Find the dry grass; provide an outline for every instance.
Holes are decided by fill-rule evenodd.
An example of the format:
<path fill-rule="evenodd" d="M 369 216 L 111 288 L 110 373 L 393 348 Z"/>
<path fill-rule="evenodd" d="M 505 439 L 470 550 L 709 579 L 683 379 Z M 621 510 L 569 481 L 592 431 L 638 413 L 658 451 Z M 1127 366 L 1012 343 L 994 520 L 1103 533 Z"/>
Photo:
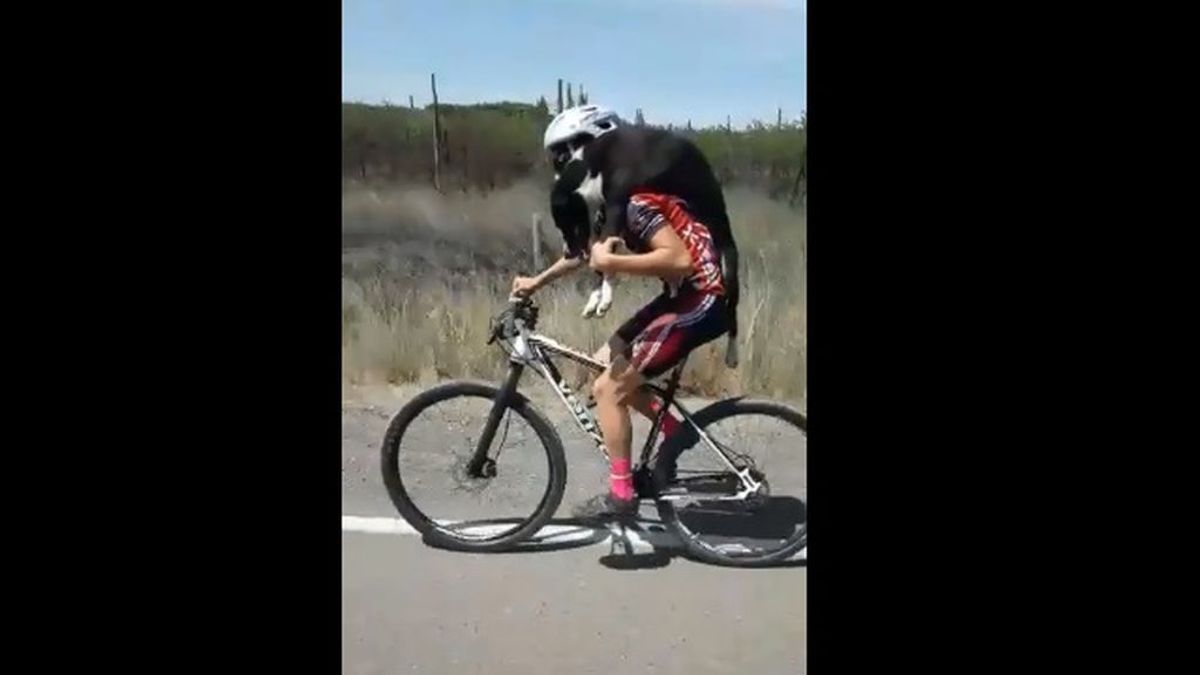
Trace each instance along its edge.
<path fill-rule="evenodd" d="M 503 308 L 513 274 L 531 272 L 530 213 L 546 208 L 542 187 L 527 183 L 486 195 L 478 193 L 441 195 L 424 188 L 381 193 L 346 192 L 343 202 L 343 378 L 352 383 L 415 382 L 424 384 L 451 377 L 499 378 L 506 366 L 498 347 L 486 345 L 490 317 Z M 806 392 L 806 221 L 803 214 L 753 192 L 735 189 L 726 192 L 741 253 L 742 298 L 739 309 L 741 366 L 733 371 L 723 365 L 724 337 L 693 353 L 685 379 L 695 392 L 710 396 L 743 393 L 804 401 Z M 658 283 L 647 279 L 620 280 L 611 312 L 601 320 L 583 320 L 579 315 L 591 283 L 591 274 L 580 273 L 539 293 L 540 331 L 576 348 L 591 350 L 600 347 L 618 324 L 658 293 Z M 562 244 L 553 226 L 543 225 L 548 254 Z"/>

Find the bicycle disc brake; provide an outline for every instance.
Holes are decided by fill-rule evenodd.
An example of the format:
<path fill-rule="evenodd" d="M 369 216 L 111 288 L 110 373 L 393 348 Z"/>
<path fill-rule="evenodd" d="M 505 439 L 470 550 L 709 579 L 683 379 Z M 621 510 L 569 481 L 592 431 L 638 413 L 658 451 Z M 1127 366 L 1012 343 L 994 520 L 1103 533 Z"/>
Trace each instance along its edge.
<path fill-rule="evenodd" d="M 467 492 L 479 492 L 487 488 L 491 481 L 497 474 L 496 461 L 489 457 L 485 459 L 478 475 L 473 475 L 469 470 L 471 455 L 456 455 L 456 459 L 450 467 L 451 476 L 458 488 Z"/>
<path fill-rule="evenodd" d="M 506 441 L 511 420 L 511 411 L 505 416 L 505 425 L 498 449 L 495 457 L 485 457 L 477 472 L 472 472 L 469 468 L 472 456 L 461 458 L 452 465 L 452 476 L 458 486 L 465 491 L 478 492 L 486 488 L 491 479 L 496 477 L 498 473 L 497 461 Z"/>

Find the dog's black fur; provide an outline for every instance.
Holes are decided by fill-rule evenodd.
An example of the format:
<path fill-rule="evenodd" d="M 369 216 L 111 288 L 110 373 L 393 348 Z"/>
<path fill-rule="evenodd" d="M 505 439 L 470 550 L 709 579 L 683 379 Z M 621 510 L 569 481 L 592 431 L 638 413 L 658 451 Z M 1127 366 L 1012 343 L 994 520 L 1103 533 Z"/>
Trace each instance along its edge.
<path fill-rule="evenodd" d="M 565 243 L 564 255 L 571 258 L 588 255 L 590 242 L 602 241 L 614 235 L 625 239 L 627 206 L 633 192 L 643 190 L 674 196 L 686 201 L 689 213 L 709 229 L 720 255 L 727 295 L 726 302 L 730 346 L 737 338 L 737 307 L 739 298 L 738 253 L 720 185 L 708 161 L 693 142 L 667 131 L 653 128 L 622 126 L 582 145 L 581 157 L 576 148 L 553 148 L 557 178 L 551 194 L 551 212 Z M 736 359 L 727 352 L 727 361 L 733 366 Z M 589 204 L 582 193 L 587 193 L 594 203 Z M 589 209 L 596 212 L 595 218 L 589 218 Z M 598 178 L 600 190 L 595 189 Z"/>

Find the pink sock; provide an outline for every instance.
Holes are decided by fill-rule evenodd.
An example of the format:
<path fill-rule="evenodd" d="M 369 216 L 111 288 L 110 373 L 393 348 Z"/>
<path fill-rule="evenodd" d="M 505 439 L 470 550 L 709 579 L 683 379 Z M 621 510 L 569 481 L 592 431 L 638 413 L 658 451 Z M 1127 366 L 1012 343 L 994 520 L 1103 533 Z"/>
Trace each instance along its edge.
<path fill-rule="evenodd" d="M 631 468 L 631 460 L 628 458 L 619 459 L 614 457 L 611 461 L 610 476 L 610 490 L 612 494 L 621 499 L 625 500 L 632 499 L 634 496 Z"/>
<path fill-rule="evenodd" d="M 672 437 L 682 423 L 677 419 L 668 411 L 663 417 L 660 425 L 661 433 L 666 437 Z M 661 402 L 657 401 L 652 401 L 651 406 L 652 410 L 657 414 L 661 409 Z"/>

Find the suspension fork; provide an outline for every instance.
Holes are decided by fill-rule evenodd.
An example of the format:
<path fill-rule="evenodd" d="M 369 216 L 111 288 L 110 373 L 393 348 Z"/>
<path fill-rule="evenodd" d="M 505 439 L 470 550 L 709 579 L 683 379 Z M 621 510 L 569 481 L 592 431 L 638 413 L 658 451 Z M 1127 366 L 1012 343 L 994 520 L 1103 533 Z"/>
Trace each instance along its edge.
<path fill-rule="evenodd" d="M 474 478 L 484 478 L 483 469 L 488 459 L 487 452 L 490 447 L 499 423 L 515 394 L 519 380 L 524 370 L 524 364 L 514 361 L 510 365 L 508 373 L 495 400 L 473 455 L 467 466 L 467 474 Z"/>

